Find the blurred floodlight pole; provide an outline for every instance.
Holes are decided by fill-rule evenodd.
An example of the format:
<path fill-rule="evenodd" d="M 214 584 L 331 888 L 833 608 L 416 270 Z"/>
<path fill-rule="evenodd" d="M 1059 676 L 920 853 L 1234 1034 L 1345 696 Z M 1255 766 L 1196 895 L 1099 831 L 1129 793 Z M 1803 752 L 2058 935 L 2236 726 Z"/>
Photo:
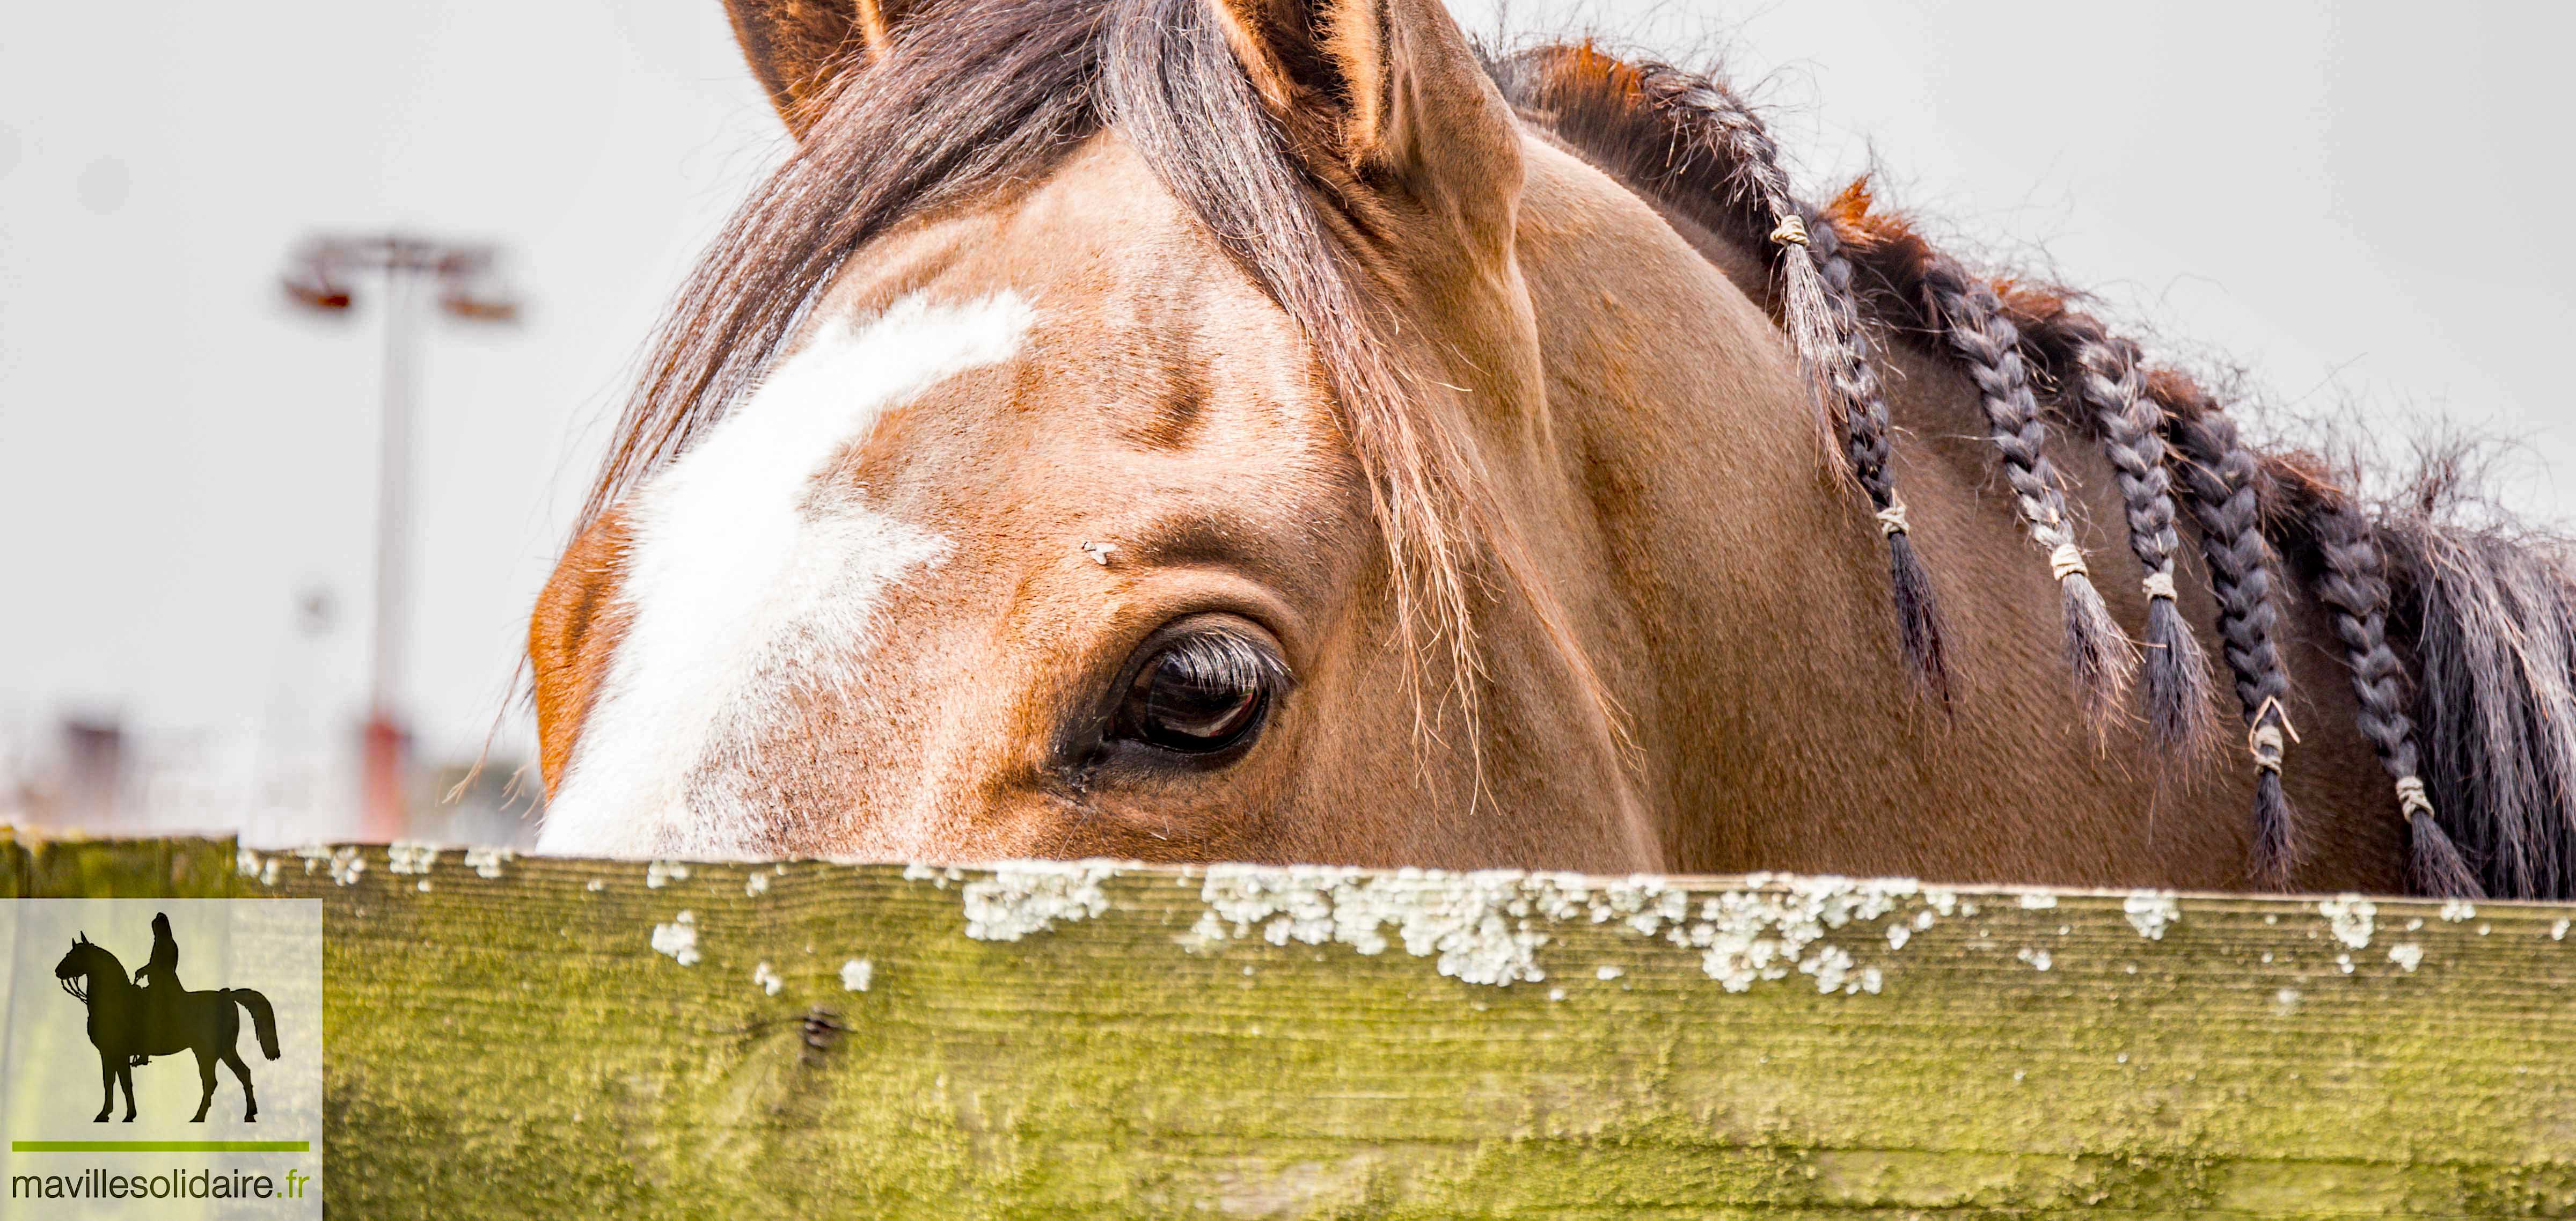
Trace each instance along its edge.
<path fill-rule="evenodd" d="M 398 684 L 405 656 L 410 559 L 411 447 L 419 294 L 432 291 L 441 312 L 471 322 L 504 323 L 515 320 L 518 304 L 497 279 L 498 247 L 449 242 L 401 234 L 357 236 L 314 236 L 294 248 L 282 278 L 287 297 L 299 307 L 341 316 L 355 304 L 359 279 L 375 273 L 383 276 L 383 340 L 377 530 L 368 718 L 365 729 L 364 836 L 382 842 L 406 833 L 407 725 Z"/>

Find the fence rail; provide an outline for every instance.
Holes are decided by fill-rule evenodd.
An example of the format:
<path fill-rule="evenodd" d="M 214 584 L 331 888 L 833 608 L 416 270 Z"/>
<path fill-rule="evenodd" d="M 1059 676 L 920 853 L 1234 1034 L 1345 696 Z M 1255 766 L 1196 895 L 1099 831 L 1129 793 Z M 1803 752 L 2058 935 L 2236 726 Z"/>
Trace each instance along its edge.
<path fill-rule="evenodd" d="M 1785 877 L 1638 879 L 1081 865 L 663 864 L 524 858 L 397 845 L 254 854 L 216 840 L 53 841 L 0 839 L 0 895 L 320 897 L 326 904 L 327 1201 L 338 1216 L 1525 1217 L 2048 1213 L 2084 1209 L 2144 1216 L 2562 1215 L 2576 1210 L 2576 906 L 2015 890 Z"/>

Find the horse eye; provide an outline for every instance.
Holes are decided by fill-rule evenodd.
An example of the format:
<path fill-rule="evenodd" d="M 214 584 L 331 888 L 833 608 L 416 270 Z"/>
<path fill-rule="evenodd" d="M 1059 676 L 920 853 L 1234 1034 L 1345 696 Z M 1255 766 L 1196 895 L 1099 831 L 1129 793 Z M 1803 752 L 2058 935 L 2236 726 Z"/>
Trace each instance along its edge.
<path fill-rule="evenodd" d="M 1210 756 L 1248 743 L 1262 728 L 1270 702 L 1285 677 L 1285 665 L 1268 648 L 1231 631 L 1211 629 L 1168 636 L 1150 643 L 1140 663 L 1133 668 L 1111 734 L 1182 754 Z"/>

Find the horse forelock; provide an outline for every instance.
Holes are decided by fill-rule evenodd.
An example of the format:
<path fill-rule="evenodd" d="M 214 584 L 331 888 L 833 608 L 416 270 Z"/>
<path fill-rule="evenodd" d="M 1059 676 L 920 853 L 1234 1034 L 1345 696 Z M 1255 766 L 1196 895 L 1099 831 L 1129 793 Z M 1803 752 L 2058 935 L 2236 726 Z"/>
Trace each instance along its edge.
<path fill-rule="evenodd" d="M 2576 712 L 2537 730 L 2520 722 L 2576 709 L 2565 669 L 2576 626 L 2501 651 L 2463 636 L 2466 627 L 2533 613 L 2576 624 L 2565 573 L 2497 540 L 2367 520 L 2317 472 L 2253 450 L 2207 388 L 2177 370 L 2154 368 L 2086 312 L 2079 294 L 2039 281 L 1971 275 L 1857 182 L 1820 207 L 1795 200 L 1761 121 L 1720 83 L 1659 65 L 1632 65 L 1583 42 L 1488 62 L 1508 101 L 1611 174 L 1756 252 L 1777 277 L 1766 300 L 1813 384 L 1839 462 L 1868 496 L 1888 545 L 1906 656 L 1943 692 L 1938 624 L 1887 465 L 1890 432 L 1871 347 L 1887 336 L 1948 356 L 2003 405 L 1994 436 L 2067 602 L 2068 623 L 2104 621 L 2041 453 L 2052 422 L 2104 444 L 2122 479 L 2130 536 L 2170 633 L 2176 509 L 2194 523 L 2220 608 L 2216 623 L 2260 774 L 2259 820 L 2273 878 L 2287 878 L 2298 857 L 2278 779 L 2287 676 L 2275 639 L 2275 548 L 2338 530 L 2339 545 L 2291 546 L 2295 558 L 2342 584 L 2334 612 L 2354 666 L 2385 673 L 2389 624 L 2405 626 L 2426 668 L 2417 702 L 2434 794 L 2490 865 L 2489 884 L 2524 894 L 2576 886 L 2576 844 L 2541 809 L 2576 794 Z M 1106 128 L 1118 129 L 1175 199 L 1298 326 L 1331 387 L 1342 431 L 1365 471 L 1406 634 L 1440 651 L 1471 718 L 1477 655 L 1468 606 L 1483 563 L 1521 584 L 1506 523 L 1485 502 L 1472 448 L 1424 398 L 1386 333 L 1392 315 L 1382 272 L 1351 239 L 1383 222 L 1300 159 L 1199 0 L 1129 0 L 1097 5 L 956 0 L 819 101 L 804 143 L 727 226 L 664 324 L 582 517 L 585 527 L 723 432 L 851 256 L 908 218 L 1009 196 Z M 2155 645 L 2148 687 L 2177 758 L 2207 744 L 2175 657 L 2200 656 L 2186 634 Z M 2363 684 L 2364 728 L 2404 795 L 2417 752 L 2415 728 L 2389 716 L 2404 682 Z M 2508 706 L 2472 693 L 2501 685 L 2519 693 Z M 2514 668 L 2543 675 L 2513 686 Z"/>
<path fill-rule="evenodd" d="M 1027 300 L 1007 291 L 953 306 L 911 293 L 871 318 L 829 321 L 692 446 L 645 481 L 625 507 L 620 635 L 589 702 L 578 761 L 565 753 L 547 835 L 609 853 L 741 854 L 760 846 L 761 815 L 709 771 L 709 761 L 744 757 L 795 717 L 800 694 L 852 690 L 865 680 L 857 665 L 876 643 L 878 609 L 893 587 L 941 564 L 955 548 L 938 530 L 872 507 L 856 496 L 817 489 L 843 454 L 865 443 L 881 415 L 947 378 L 1008 360 L 1020 350 L 1036 317 Z"/>
<path fill-rule="evenodd" d="M 1383 279 L 1349 240 L 1385 222 L 1364 214 L 1365 200 L 1315 172 L 1262 110 L 1249 79 L 1201 0 L 1129 0 L 1101 5 L 1058 0 L 960 0 L 907 30 L 892 54 L 844 72 L 795 151 L 736 214 L 695 269 L 650 345 L 643 381 L 627 404 L 574 531 L 580 535 L 740 408 L 854 253 L 909 219 L 1008 197 L 1036 182 L 1091 136 L 1114 126 L 1217 245 L 1265 291 L 1304 335 L 1332 393 L 1331 409 L 1365 473 L 1387 553 L 1399 630 L 1426 662 L 1416 692 L 1418 729 L 1453 711 L 1475 741 L 1477 647 L 1470 605 L 1497 526 L 1469 445 L 1449 415 L 1420 409 L 1437 382 L 1406 366 L 1395 343 Z M 1493 576 L 1550 605 L 1508 558 Z"/>

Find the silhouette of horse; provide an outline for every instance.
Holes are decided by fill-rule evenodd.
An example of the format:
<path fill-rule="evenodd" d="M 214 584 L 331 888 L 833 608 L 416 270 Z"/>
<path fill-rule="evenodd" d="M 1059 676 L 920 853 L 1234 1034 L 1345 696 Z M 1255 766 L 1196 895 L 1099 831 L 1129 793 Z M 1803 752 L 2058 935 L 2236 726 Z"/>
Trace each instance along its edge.
<path fill-rule="evenodd" d="M 249 1011 L 261 1050 L 269 1061 L 281 1057 L 272 1007 L 263 994 L 251 989 L 171 990 L 171 997 L 135 985 L 117 957 L 81 934 L 54 970 L 60 987 L 88 1007 L 87 1032 L 100 1057 L 103 1102 L 93 1122 L 107 1122 L 120 1084 L 125 1095 L 124 1123 L 136 1119 L 132 1074 L 133 1058 L 189 1051 L 196 1055 L 203 1094 L 193 1122 L 204 1122 L 216 1085 L 215 1065 L 218 1060 L 231 1068 L 245 1095 L 245 1123 L 257 1120 L 256 1096 L 249 1070 L 234 1048 L 242 1026 L 236 1004 Z"/>

